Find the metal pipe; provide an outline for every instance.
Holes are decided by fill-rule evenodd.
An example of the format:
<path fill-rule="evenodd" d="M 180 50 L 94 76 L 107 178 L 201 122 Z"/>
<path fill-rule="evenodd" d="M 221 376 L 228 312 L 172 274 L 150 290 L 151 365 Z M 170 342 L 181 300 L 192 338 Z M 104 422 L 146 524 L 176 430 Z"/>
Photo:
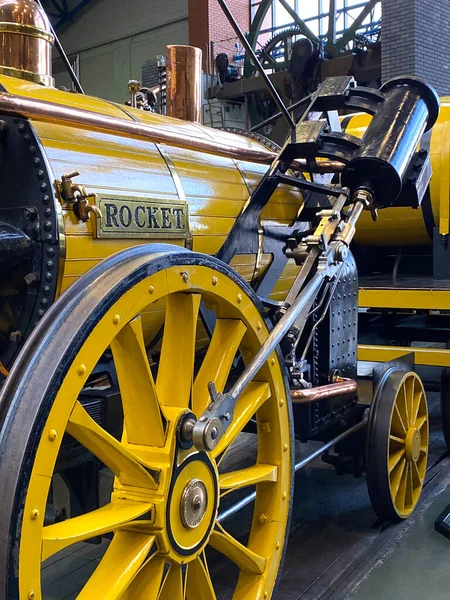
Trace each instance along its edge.
<path fill-rule="evenodd" d="M 260 149 L 246 148 L 226 143 L 222 140 L 216 142 L 202 134 L 202 129 L 192 129 L 196 136 L 183 132 L 182 128 L 170 126 L 165 122 L 150 124 L 102 115 L 88 110 L 59 105 L 55 103 L 3 93 L 0 93 L 0 111 L 7 113 L 18 114 L 29 118 L 47 122 L 62 122 L 73 127 L 101 131 L 105 133 L 171 145 L 177 147 L 209 153 L 245 161 L 267 164 L 271 164 L 277 154 L 261 147 Z"/>
<path fill-rule="evenodd" d="M 313 388 L 309 388 L 298 390 L 291 390 L 291 396 L 293 404 L 305 404 L 336 397 L 357 393 L 357 381 L 350 379 L 346 379 L 346 380 Z"/>
<path fill-rule="evenodd" d="M 358 431 L 367 425 L 368 420 L 368 416 L 365 416 L 362 421 L 345 431 L 316 450 L 306 457 L 305 457 L 294 465 L 294 472 L 296 472 L 308 464 L 321 456 L 324 452 Z M 254 491 L 223 512 L 218 517 L 218 522 L 221 523 L 238 512 L 243 508 L 255 500 L 256 496 L 256 491 Z"/>
<path fill-rule="evenodd" d="M 53 35 L 55 39 L 54 44 L 60 56 L 68 71 L 74 85 L 78 93 L 84 94 L 84 91 L 78 78 L 76 75 L 68 57 L 67 56 L 57 35 L 50 23 L 51 30 Z M 36 1 L 45 13 L 41 0 L 36 0 Z"/>
<path fill-rule="evenodd" d="M 272 164 L 273 160 L 277 158 L 277 153 L 261 147 L 260 149 L 244 148 L 227 144 L 221 140 L 217 142 L 209 138 L 191 136 L 179 130 L 171 130 L 165 124 L 152 125 L 134 121 L 110 117 L 87 110 L 65 106 L 50 102 L 3 93 L 0 93 L 0 110 L 6 113 L 20 114 L 26 117 L 48 122 L 59 121 L 76 128 L 83 127 L 125 137 L 134 137 L 138 139 L 171 145 L 175 147 L 184 148 L 214 154 L 239 160 L 264 164 Z M 337 173 L 342 171 L 344 165 L 336 161 L 323 161 L 316 164 L 320 172 L 330 172 Z M 305 160 L 293 161 L 293 167 L 302 170 L 309 171 L 309 166 Z M 152 91 L 159 87 L 162 93 L 166 86 L 153 86 Z"/>
<path fill-rule="evenodd" d="M 202 97 L 202 51 L 196 47 L 184 45 L 167 45 L 166 50 L 166 114 L 169 116 L 197 123 L 201 123 Z"/>
<path fill-rule="evenodd" d="M 255 66 L 266 85 L 271 95 L 289 126 L 293 130 L 295 130 L 295 124 L 281 98 L 267 74 L 262 66 L 253 49 L 237 23 L 224 0 L 218 0 L 218 2 L 244 48 L 251 58 Z"/>

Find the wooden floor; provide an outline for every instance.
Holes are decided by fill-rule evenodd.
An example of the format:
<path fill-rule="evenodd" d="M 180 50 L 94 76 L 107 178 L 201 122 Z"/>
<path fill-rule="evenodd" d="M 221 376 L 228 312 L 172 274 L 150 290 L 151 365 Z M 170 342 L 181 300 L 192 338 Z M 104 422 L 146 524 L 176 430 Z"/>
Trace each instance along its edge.
<path fill-rule="evenodd" d="M 356 479 L 350 476 L 337 477 L 332 467 L 317 460 L 297 473 L 296 477 L 294 506 L 288 548 L 282 577 L 277 596 L 278 600 L 314 600 L 324 597 L 339 600 L 343 598 L 337 590 L 340 578 L 377 543 L 386 535 L 386 524 L 378 522 L 370 505 L 365 478 Z M 80 543 L 50 559 L 43 566 L 44 600 L 73 600 L 96 567 L 109 542 L 105 541 L 99 545 Z M 429 472 L 433 472 L 446 450 L 440 429 L 439 412 L 439 393 L 433 392 L 428 394 L 431 416 L 431 426 Z M 243 433 L 227 456 L 228 466 L 241 469 L 251 463 L 256 451 L 255 435 Z M 230 589 L 226 584 L 230 573 L 228 561 L 225 566 L 217 556 L 213 556 L 210 565 L 220 600 L 227 600 L 233 596 Z M 252 507 L 248 506 L 225 526 L 237 536 L 251 523 Z M 297 461 L 320 445 L 316 443 L 302 444 L 298 442 L 296 448 Z"/>

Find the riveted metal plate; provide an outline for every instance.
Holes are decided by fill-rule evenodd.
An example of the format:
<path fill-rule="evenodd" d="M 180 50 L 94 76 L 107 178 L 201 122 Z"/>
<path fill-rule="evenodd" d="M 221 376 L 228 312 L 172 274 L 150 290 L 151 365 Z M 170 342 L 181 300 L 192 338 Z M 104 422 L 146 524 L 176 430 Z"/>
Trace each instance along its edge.
<path fill-rule="evenodd" d="M 187 202 L 176 200 L 165 201 L 153 199 L 98 194 L 96 198 L 96 204 L 102 215 L 101 219 L 97 219 L 97 227 L 96 234 L 98 238 L 140 238 L 163 239 L 186 238 L 190 237 L 188 207 Z"/>

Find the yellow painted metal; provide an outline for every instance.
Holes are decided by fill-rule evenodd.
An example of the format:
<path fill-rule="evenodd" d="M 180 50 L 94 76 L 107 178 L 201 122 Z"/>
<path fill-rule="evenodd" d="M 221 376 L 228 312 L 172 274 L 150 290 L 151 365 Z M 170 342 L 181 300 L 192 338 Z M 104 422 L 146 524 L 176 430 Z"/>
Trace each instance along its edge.
<path fill-rule="evenodd" d="M 414 351 L 415 363 L 419 365 L 445 367 L 450 367 L 450 350 L 434 348 L 410 347 L 392 346 L 358 345 L 358 360 L 372 362 L 385 362 L 399 358 Z"/>
<path fill-rule="evenodd" d="M 431 244 L 431 240 L 424 223 L 422 209 L 402 208 L 390 208 L 379 211 L 379 219 L 375 224 L 368 213 L 363 214 L 359 220 L 355 241 L 363 245 L 376 246 L 399 246 L 406 245 L 415 246 Z M 431 132 L 430 145 L 429 149 L 433 173 L 430 188 L 432 209 L 435 221 L 439 228 L 441 234 L 449 233 L 450 203 L 450 98 L 441 98 L 441 108 L 439 117 Z M 348 133 L 361 137 L 370 119 L 367 115 L 359 114 L 352 117 L 346 129 Z"/>
<path fill-rule="evenodd" d="M 359 306 L 365 308 L 386 308 L 402 310 L 414 309 L 421 310 L 450 310 L 450 289 L 430 288 L 405 289 L 381 288 L 376 288 L 360 288 L 359 293 Z"/>
<path fill-rule="evenodd" d="M 256 306 L 237 283 L 222 273 L 202 265 L 185 265 L 152 274 L 122 295 L 100 320 L 84 342 L 67 371 L 42 431 L 27 492 L 20 541 L 19 566 L 19 594 L 25 598 L 32 589 L 35 599 L 41 600 L 41 561 L 78 542 L 108 532 L 113 532 L 113 539 L 94 573 L 78 596 L 85 600 L 121 598 L 128 600 L 212 600 L 216 598 L 204 551 L 208 544 L 236 563 L 240 572 L 232 599 L 270 598 L 277 577 L 288 524 L 292 471 L 288 406 L 281 367 L 274 353 L 237 403 L 235 418 L 215 451 L 206 454 L 177 447 L 177 423 L 187 409 L 201 410 L 206 401 L 205 387 L 207 379 L 202 369 L 194 370 L 194 364 L 200 299 L 218 318 L 217 336 L 206 351 L 204 362 L 219 391 L 225 388 L 237 351 L 250 360 L 267 337 L 268 331 Z M 116 476 L 110 503 L 100 509 L 50 526 L 43 525 L 51 479 L 64 433 L 69 433 L 110 468 Z M 122 397 L 124 432 L 120 441 L 112 437 L 89 417 L 78 397 L 95 365 L 108 347 L 112 350 Z M 240 543 L 217 521 L 217 504 L 222 496 L 247 487 L 257 487 L 254 514 L 247 545 Z M 227 450 L 255 413 L 258 426 L 257 452 L 252 467 L 235 471 L 223 470 Z M 185 490 L 194 479 L 200 479 L 206 490 L 207 500 L 199 525 L 186 528 L 182 517 Z M 152 375 L 146 352 L 144 321 L 150 315 L 162 315 L 165 323 L 157 376 Z"/>
<path fill-rule="evenodd" d="M 428 453 L 428 412 L 425 392 L 420 378 L 413 372 L 407 372 L 401 382 L 392 409 L 387 458 L 391 498 L 396 511 L 401 518 L 406 518 L 413 512 L 419 500 L 425 476 Z"/>
<path fill-rule="evenodd" d="M 81 172 L 76 182 L 84 186 L 88 192 L 110 197 L 124 197 L 168 203 L 177 200 L 186 200 L 189 208 L 190 227 L 193 238 L 193 250 L 208 254 L 215 254 L 227 238 L 229 232 L 249 196 L 248 184 L 255 187 L 268 167 L 205 154 L 191 150 L 158 145 L 150 142 L 70 127 L 59 123 L 47 123 L 34 120 L 33 124 L 55 178 L 76 171 Z M 0 81 L 10 93 L 53 102 L 68 107 L 85 108 L 94 112 L 122 119 L 135 119 L 189 134 L 193 137 L 207 137 L 225 143 L 232 140 L 234 145 L 243 148 L 262 148 L 259 143 L 247 138 L 154 114 L 127 108 L 125 114 L 122 107 L 99 99 L 60 91 L 0 75 Z M 63 215 L 66 244 L 66 254 L 61 283 L 61 292 L 68 288 L 80 275 L 106 257 L 122 249 L 148 242 L 153 240 L 132 238 L 125 233 L 119 239 L 93 239 L 93 222 L 81 223 L 71 209 L 63 208 Z M 302 203 L 300 191 L 284 187 L 277 191 L 263 211 L 263 218 L 276 224 L 292 224 Z M 255 274 L 257 256 L 253 255 L 250 263 L 243 269 L 237 264 L 237 271 L 250 282 Z M 167 237 L 164 242 L 185 246 L 186 240 Z M 287 283 L 282 283 L 276 294 L 284 294 Z M 291 282 L 293 269 L 285 278 Z"/>

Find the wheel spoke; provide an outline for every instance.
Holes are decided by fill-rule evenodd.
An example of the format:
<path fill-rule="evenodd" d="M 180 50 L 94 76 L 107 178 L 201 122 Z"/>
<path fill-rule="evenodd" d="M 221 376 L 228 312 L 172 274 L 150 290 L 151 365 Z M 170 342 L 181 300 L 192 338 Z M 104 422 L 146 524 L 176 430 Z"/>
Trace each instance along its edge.
<path fill-rule="evenodd" d="M 221 454 L 236 438 L 251 418 L 270 396 L 270 387 L 268 383 L 251 382 L 242 396 L 237 402 L 234 415 L 234 418 L 218 444 L 211 454 L 214 459 Z"/>
<path fill-rule="evenodd" d="M 409 464 L 408 461 L 405 461 L 405 467 L 402 474 L 399 489 L 397 494 L 398 502 L 398 506 L 404 511 L 406 504 L 406 497 L 408 481 Z"/>
<path fill-rule="evenodd" d="M 413 484 L 415 479 L 416 486 L 414 487 L 420 487 L 422 483 L 422 478 L 420 474 L 418 464 L 415 462 L 413 462 L 412 474 L 413 476 Z"/>
<path fill-rule="evenodd" d="M 183 574 L 181 565 L 173 563 L 170 568 L 164 580 L 158 596 L 158 600 L 184 600 L 184 593 Z"/>
<path fill-rule="evenodd" d="M 411 462 L 408 462 L 407 469 L 406 493 L 405 496 L 405 506 L 413 506 L 413 493 L 414 489 L 413 480 L 413 472 L 412 474 L 413 468 Z"/>
<path fill-rule="evenodd" d="M 129 522 L 152 510 L 153 504 L 129 501 L 121 503 L 112 502 L 101 508 L 83 515 L 44 527 L 43 531 L 42 552 L 42 561 L 63 549 L 75 543 L 87 540 L 106 533 L 116 531 Z"/>
<path fill-rule="evenodd" d="M 392 496 L 395 500 L 399 492 L 402 481 L 403 475 L 406 465 L 406 457 L 402 462 L 398 464 L 395 470 L 391 475 L 391 486 Z"/>
<path fill-rule="evenodd" d="M 209 347 L 200 369 L 195 380 L 193 388 L 193 399 L 192 410 L 198 417 L 203 413 L 210 401 L 208 389 L 208 383 L 212 381 L 218 391 L 223 391 L 240 343 L 247 329 L 243 322 L 239 320 L 223 319 L 217 319 Z"/>
<path fill-rule="evenodd" d="M 194 369 L 195 345 L 197 322 L 201 298 L 201 294 L 189 294 L 175 293 L 167 297 L 162 346 L 157 378 L 156 387 L 159 400 L 164 405 L 188 408 L 191 395 Z"/>
<path fill-rule="evenodd" d="M 390 434 L 389 437 L 391 443 L 396 444 L 403 446 L 405 445 L 405 438 L 403 438 Z"/>
<path fill-rule="evenodd" d="M 410 405 L 408 397 L 408 393 L 405 382 L 398 393 L 398 398 L 396 403 L 399 407 L 400 412 L 402 416 L 404 423 L 408 430 L 410 424 L 411 413 L 410 410 Z"/>
<path fill-rule="evenodd" d="M 420 388 L 414 395 L 413 400 L 413 416 L 412 425 L 414 426 L 417 420 L 420 408 L 420 406 L 422 402 L 423 394 Z"/>
<path fill-rule="evenodd" d="M 123 531 L 117 531 L 100 563 L 78 596 L 76 600 L 91 600 L 96 597 L 105 600 L 115 600 L 123 597 L 123 593 L 129 585 L 145 560 L 154 542 L 154 536 Z"/>
<path fill-rule="evenodd" d="M 231 472 L 229 473 L 220 474 L 219 479 L 219 483 L 220 489 L 230 491 L 264 482 L 277 482 L 277 466 L 262 464 L 257 464 L 248 468 Z"/>
<path fill-rule="evenodd" d="M 407 431 L 407 427 L 406 427 L 404 418 L 403 418 L 398 405 L 395 402 L 392 414 L 391 431 L 396 435 L 400 437 L 406 436 Z"/>
<path fill-rule="evenodd" d="M 415 425 L 416 429 L 420 430 L 426 425 L 427 421 L 427 416 L 425 415 L 426 416 L 419 417 L 416 421 Z"/>
<path fill-rule="evenodd" d="M 391 454 L 389 458 L 389 474 L 393 471 L 405 454 L 405 449 L 403 448 Z"/>
<path fill-rule="evenodd" d="M 141 487 L 148 487 L 156 490 L 156 483 L 151 475 L 124 446 L 97 424 L 88 414 L 78 401 L 72 412 L 66 429 L 68 433 L 89 450 L 107 466 L 117 477 L 121 483 Z"/>
<path fill-rule="evenodd" d="M 221 527 L 217 524 L 217 529 L 212 532 L 209 542 L 211 546 L 234 562 L 239 567 L 241 571 L 254 573 L 259 575 L 263 573 L 266 565 L 267 559 L 255 553 L 243 545 Z"/>
<path fill-rule="evenodd" d="M 112 351 L 120 389 L 126 429 L 127 441 L 132 444 L 163 446 L 165 439 L 165 433 L 160 409 L 156 394 L 156 389 L 150 369 L 146 351 L 141 320 L 139 316 L 123 327 L 111 344 Z"/>
<path fill-rule="evenodd" d="M 138 573 L 131 583 L 125 595 L 121 600 L 156 600 L 160 591 L 163 579 L 166 562 L 165 558 L 157 555 L 153 555 Z"/>
<path fill-rule="evenodd" d="M 216 596 L 206 562 L 206 556 L 203 561 L 200 556 L 190 563 L 189 563 L 187 575 L 186 590 L 186 600 L 216 600 Z"/>

